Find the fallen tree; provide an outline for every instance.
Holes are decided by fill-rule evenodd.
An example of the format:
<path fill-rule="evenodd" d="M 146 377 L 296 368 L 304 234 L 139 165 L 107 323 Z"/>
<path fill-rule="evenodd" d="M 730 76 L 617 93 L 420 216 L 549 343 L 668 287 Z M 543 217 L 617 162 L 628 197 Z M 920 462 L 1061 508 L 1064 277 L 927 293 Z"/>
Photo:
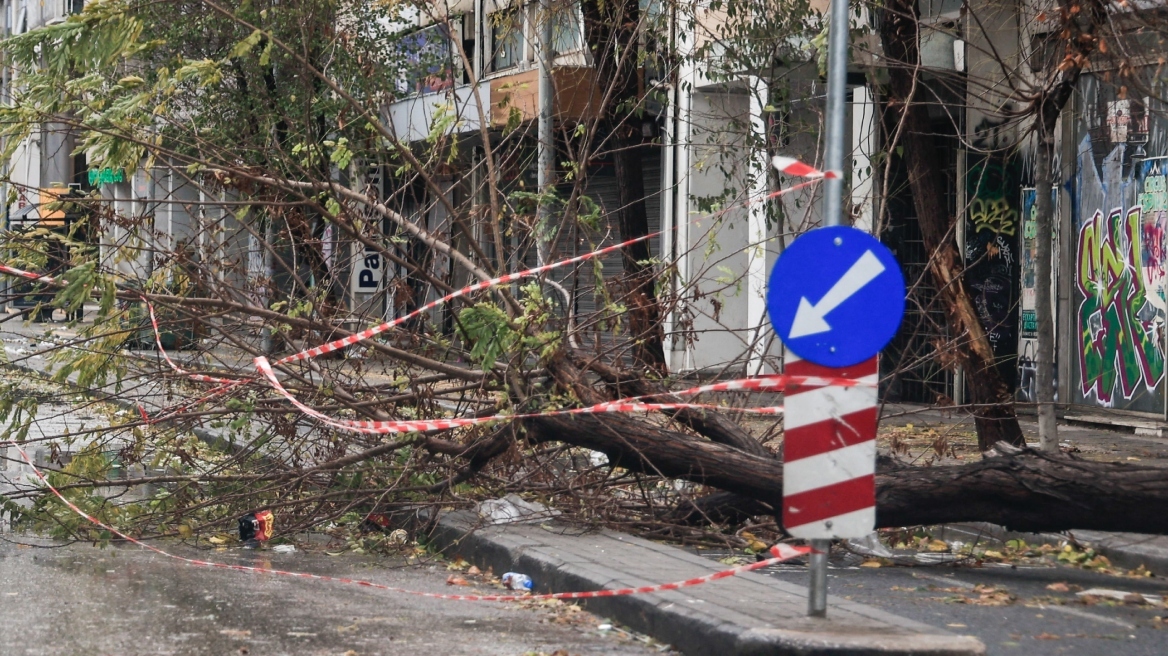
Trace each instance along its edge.
<path fill-rule="evenodd" d="M 904 467 L 877 472 L 877 526 L 882 528 L 980 521 L 996 523 L 1016 531 L 1053 532 L 1078 529 L 1168 534 L 1168 480 L 1162 468 L 1121 463 L 1094 462 L 999 444 L 981 461 L 963 465 Z M 737 496 L 718 495 L 719 504 L 700 509 L 716 518 L 735 518 L 729 509 L 741 506 L 747 500 L 778 509 L 782 498 L 782 462 L 683 434 L 656 429 L 626 418 L 585 416 L 572 419 L 547 418 L 528 422 L 531 439 L 561 441 L 604 452 L 615 465 L 657 476 L 684 479 L 730 492 Z M 760 514 L 766 507 L 749 505 L 737 518 Z"/>
<path fill-rule="evenodd" d="M 164 202 L 191 225 L 181 239 L 161 230 L 160 214 L 132 214 L 100 194 L 70 200 L 87 211 L 109 259 L 60 235 L 71 256 L 60 277 L 12 295 L 56 294 L 52 305 L 71 313 L 87 305 L 92 317 L 66 340 L 40 342 L 58 379 L 133 407 L 95 430 L 28 438 L 38 407 L 14 381 L 0 397 L 5 436 L 44 448 L 60 467 L 53 479 L 87 511 L 147 534 L 187 536 L 230 528 L 240 513 L 263 506 L 280 509 L 282 531 L 347 520 L 390 509 L 461 505 L 517 491 L 539 496 L 590 521 L 727 525 L 776 513 L 782 494 L 782 462 L 759 434 L 778 435 L 776 422 L 759 432 L 710 407 L 670 408 L 658 418 L 605 414 L 531 416 L 503 425 L 367 430 L 353 422 L 443 421 L 514 414 L 537 415 L 637 395 L 668 402 L 683 378 L 666 376 L 660 318 L 673 315 L 678 341 L 704 306 L 717 322 L 722 298 L 744 283 L 745 271 L 721 278 L 716 244 L 688 243 L 654 263 L 647 248 L 627 252 L 622 266 L 635 284 L 611 285 L 597 259 L 541 277 L 492 279 L 519 269 L 539 230 L 524 211 L 533 199 L 516 180 L 532 144 L 521 118 L 496 127 L 481 114 L 473 137 L 449 132 L 472 111 L 450 93 L 427 138 L 403 139 L 380 113 L 400 92 L 400 80 L 376 71 L 415 66 L 414 92 L 450 81 L 449 62 L 418 62 L 382 42 L 408 48 L 415 37 L 377 31 L 389 23 L 348 19 L 383 10 L 364 4 L 304 0 L 272 11 L 250 4 L 233 12 L 209 0 L 182 6 L 202 19 L 176 25 L 162 3 L 111 1 L 64 22 L 5 42 L 24 86 L 2 124 L 10 146 L 50 123 L 82 143 L 110 170 L 153 166 L 154 188 L 185 187 Z M 1166 534 L 1164 470 L 1139 465 L 1098 463 L 1015 448 L 1022 436 L 961 279 L 961 264 L 930 162 L 931 147 L 908 67 L 892 75 L 894 98 L 904 105 L 905 146 L 936 283 L 941 290 L 977 403 L 972 410 L 987 459 L 959 466 L 905 467 L 886 461 L 876 476 L 881 527 L 987 520 L 1020 530 L 1097 529 Z M 620 107 L 560 131 L 573 171 L 556 258 L 587 254 L 612 234 L 647 236 L 643 197 L 613 220 L 585 201 L 589 163 L 615 157 L 630 172 L 644 109 L 632 49 L 613 47 L 599 86 Z M 5 511 L 73 535 L 94 535 L 36 485 L 7 494 L 10 500 L 37 499 L 33 511 L 6 504 Z M 603 44 L 644 34 L 644 26 L 602 22 L 646 20 L 626 3 L 589 9 L 590 39 Z M 305 36 L 296 18 L 322 3 L 338 17 L 339 32 L 313 31 L 313 48 L 288 45 Z M 45 245 L 27 234 L 3 236 L 16 265 L 45 269 Z M 147 484 L 168 486 L 146 508 L 99 493 Z M 747 341 L 719 377 L 739 377 L 759 351 Z M 258 356 L 274 362 L 274 377 L 300 405 L 294 406 L 254 369 Z M 201 446 L 189 433 L 211 424 L 233 448 Z M 158 407 L 142 408 L 130 383 L 157 381 Z M 345 280 L 371 282 L 368 292 L 353 291 L 344 317 L 336 301 Z M 675 272 L 681 255 L 705 262 L 692 281 Z M 713 224 L 751 200 L 742 194 L 709 215 Z M 160 357 L 156 336 L 196 351 Z M 889 21 L 895 39 L 916 38 L 916 27 Z M 113 472 L 148 466 L 164 470 L 112 479 Z M 450 18 L 425 2 L 435 25 L 449 27 Z M 915 46 L 901 44 L 900 61 L 916 62 Z M 313 60 L 323 52 L 335 53 L 326 73 Z M 160 314 L 157 336 L 147 317 L 146 303 Z M 618 189 L 621 204 L 637 193 L 635 183 Z M 355 338 L 333 349 L 318 346 L 337 338 Z M 380 325 L 388 312 L 409 323 Z M 477 281 L 481 287 L 434 300 Z M 374 278 L 392 264 L 394 278 Z"/>

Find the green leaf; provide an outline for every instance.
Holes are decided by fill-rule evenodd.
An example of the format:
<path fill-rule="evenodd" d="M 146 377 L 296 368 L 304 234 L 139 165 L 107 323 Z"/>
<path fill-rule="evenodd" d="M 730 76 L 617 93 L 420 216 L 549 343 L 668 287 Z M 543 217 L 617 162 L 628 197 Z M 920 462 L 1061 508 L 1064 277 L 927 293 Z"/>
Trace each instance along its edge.
<path fill-rule="evenodd" d="M 263 38 L 263 33 L 259 30 L 255 30 L 247 37 L 236 44 L 232 49 L 229 58 L 238 58 L 248 53 L 256 47 Z"/>

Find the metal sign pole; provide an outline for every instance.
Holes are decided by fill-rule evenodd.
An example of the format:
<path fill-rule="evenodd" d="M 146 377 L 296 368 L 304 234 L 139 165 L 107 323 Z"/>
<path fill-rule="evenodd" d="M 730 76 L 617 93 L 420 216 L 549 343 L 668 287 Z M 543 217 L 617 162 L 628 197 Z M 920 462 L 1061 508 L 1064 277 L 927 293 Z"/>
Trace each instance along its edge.
<path fill-rule="evenodd" d="M 844 170 L 846 123 L 847 114 L 846 97 L 847 57 L 849 37 L 849 11 L 848 0 L 831 0 L 829 26 L 825 158 L 825 170 L 840 173 Z M 810 577 L 808 615 L 812 617 L 825 617 L 827 605 L 827 565 L 830 540 L 824 539 L 811 540 L 813 551 L 809 559 Z M 843 178 L 840 174 L 825 180 L 823 226 L 833 226 L 842 225 Z"/>

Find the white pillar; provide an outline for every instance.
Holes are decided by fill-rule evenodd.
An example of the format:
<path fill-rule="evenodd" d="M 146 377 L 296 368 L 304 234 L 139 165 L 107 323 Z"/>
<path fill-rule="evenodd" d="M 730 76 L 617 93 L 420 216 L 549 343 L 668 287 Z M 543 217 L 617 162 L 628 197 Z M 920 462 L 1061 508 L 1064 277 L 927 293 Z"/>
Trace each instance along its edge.
<path fill-rule="evenodd" d="M 749 194 L 747 242 L 747 326 L 750 349 L 747 374 L 752 375 L 763 373 L 763 358 L 766 345 L 771 331 L 766 312 L 767 266 L 767 194 L 769 190 L 768 177 L 767 137 L 765 110 L 768 91 L 766 82 L 754 76 L 747 78 L 749 93 L 749 116 L 752 146 L 748 168 Z"/>
<path fill-rule="evenodd" d="M 690 215 L 690 150 L 692 91 L 696 76 L 694 64 L 684 57 L 677 76 L 678 84 L 674 91 L 674 108 L 670 123 L 667 143 L 671 146 L 667 151 L 671 159 L 666 162 L 664 184 L 667 201 L 663 231 L 662 252 L 675 258 L 676 273 L 674 279 L 675 291 L 683 289 L 690 283 L 689 252 L 691 248 L 689 227 Z M 669 369 L 674 372 L 693 369 L 693 359 L 685 339 L 676 335 L 677 318 L 674 311 L 667 316 L 664 328 Z M 684 50 L 689 49 L 683 44 L 678 45 Z M 686 302 L 682 298 L 679 304 Z"/>
<path fill-rule="evenodd" d="M 858 86 L 853 89 L 852 98 L 852 156 L 854 164 L 851 169 L 852 175 L 851 204 L 856 209 L 854 227 L 870 233 L 875 229 L 873 188 L 874 182 L 872 159 L 875 153 L 876 137 L 876 108 L 870 88 L 863 86 Z"/>

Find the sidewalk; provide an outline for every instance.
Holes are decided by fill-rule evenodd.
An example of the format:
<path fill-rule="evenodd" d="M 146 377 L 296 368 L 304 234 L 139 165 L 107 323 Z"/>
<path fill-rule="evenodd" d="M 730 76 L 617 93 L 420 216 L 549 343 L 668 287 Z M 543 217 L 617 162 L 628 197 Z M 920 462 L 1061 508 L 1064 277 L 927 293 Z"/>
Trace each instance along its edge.
<path fill-rule="evenodd" d="M 807 589 L 760 573 L 751 572 L 673 592 L 585 600 L 586 608 L 674 646 L 688 656 L 798 654 L 802 656 L 856 654 L 922 656 L 971 656 L 985 653 L 985 646 L 976 638 L 957 635 L 830 595 L 826 619 L 807 618 Z M 581 533 L 576 528 L 549 523 L 478 526 L 478 516 L 465 510 L 442 515 L 431 539 L 449 557 L 459 556 L 483 569 L 490 567 L 495 572 L 516 571 L 532 576 L 537 592 L 581 591 L 642 586 L 683 580 L 716 572 L 719 564 L 684 550 L 609 531 Z"/>

